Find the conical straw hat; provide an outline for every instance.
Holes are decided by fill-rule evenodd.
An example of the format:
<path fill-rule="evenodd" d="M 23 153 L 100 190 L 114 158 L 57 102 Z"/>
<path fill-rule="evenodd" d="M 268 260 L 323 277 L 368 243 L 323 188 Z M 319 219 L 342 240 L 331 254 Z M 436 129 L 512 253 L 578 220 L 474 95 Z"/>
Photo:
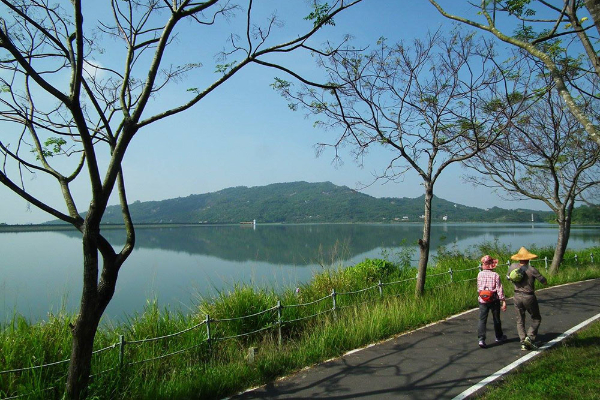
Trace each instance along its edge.
<path fill-rule="evenodd" d="M 519 261 L 524 260 L 530 260 L 538 257 L 538 256 L 534 254 L 529 252 L 525 247 L 521 247 L 519 251 L 514 255 L 512 255 L 510 259 Z"/>

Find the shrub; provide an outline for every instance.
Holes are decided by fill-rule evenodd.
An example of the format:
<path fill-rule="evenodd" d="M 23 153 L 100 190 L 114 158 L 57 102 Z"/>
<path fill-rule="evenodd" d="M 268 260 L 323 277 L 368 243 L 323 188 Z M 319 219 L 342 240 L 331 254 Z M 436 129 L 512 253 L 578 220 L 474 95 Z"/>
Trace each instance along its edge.
<path fill-rule="evenodd" d="M 352 286 L 364 287 L 365 284 L 370 285 L 377 283 L 379 280 L 384 281 L 394 277 L 398 276 L 399 268 L 391 262 L 381 259 L 366 259 L 352 267 L 347 268 L 342 272 L 352 284 Z"/>
<path fill-rule="evenodd" d="M 278 298 L 273 291 L 269 291 L 247 285 L 235 285 L 231 291 L 227 292 L 219 292 L 217 298 L 210 301 L 203 301 L 200 307 L 201 313 L 210 315 L 211 319 L 233 319 L 232 321 L 223 322 L 218 324 L 218 328 L 221 334 L 225 336 L 236 335 L 255 331 L 276 322 L 276 311 L 272 311 L 264 313 L 251 317 L 240 319 L 235 319 L 241 317 L 253 315 L 276 306 Z"/>

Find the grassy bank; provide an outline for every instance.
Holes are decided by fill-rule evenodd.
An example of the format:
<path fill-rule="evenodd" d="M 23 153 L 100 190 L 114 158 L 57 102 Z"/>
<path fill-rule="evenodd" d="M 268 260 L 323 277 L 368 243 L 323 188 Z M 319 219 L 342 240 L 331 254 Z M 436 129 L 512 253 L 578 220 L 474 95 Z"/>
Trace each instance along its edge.
<path fill-rule="evenodd" d="M 484 400 L 519 400 L 524 398 L 534 400 L 559 399 L 600 399 L 600 394 L 598 390 L 600 386 L 600 365 L 598 361 L 600 357 L 600 322 L 596 322 L 589 327 L 577 333 L 552 349 L 540 355 L 533 361 L 513 372 L 504 379 L 502 383 L 490 388 L 477 398 Z"/>
<path fill-rule="evenodd" d="M 410 257 L 400 254 L 387 260 L 367 260 L 351 268 L 326 270 L 299 288 L 290 288 L 282 292 L 241 286 L 200 303 L 197 314 L 185 315 L 158 309 L 155 302 L 149 302 L 145 312 L 131 317 L 127 323 L 104 327 L 98 332 L 92 369 L 93 377 L 89 393 L 90 398 L 107 399 L 153 398 L 158 399 L 216 399 L 259 384 L 354 349 L 424 325 L 476 306 L 474 282 L 477 272 L 477 260 L 483 252 L 506 261 L 512 252 L 496 244 L 484 244 L 470 254 L 442 251 L 429 270 L 425 296 L 416 300 L 413 295 L 416 271 L 408 265 Z M 0 331 L 0 371 L 23 368 L 68 359 L 70 351 L 70 323 L 74 317 L 60 314 L 52 317 L 45 323 L 31 324 L 18 316 Z M 30 393 L 30 398 L 50 399 L 61 397 L 68 366 L 64 363 L 46 368 L 0 374 L 0 398 Z M 599 265 L 591 263 L 590 251 L 595 251 L 595 260 L 600 260 L 600 248 L 577 252 L 569 252 L 559 274 L 548 279 L 551 286 L 600 276 Z M 551 257 L 552 249 L 531 249 L 542 258 Z M 181 331 L 185 332 L 157 340 L 143 341 Z M 122 335 L 125 345 L 120 359 L 119 339 Z M 249 348 L 255 348 L 253 363 L 249 361 Z M 512 285 L 505 285 L 508 296 L 512 295 Z M 504 265 L 498 267 L 501 277 L 506 269 Z M 544 272 L 544 263 L 535 266 Z"/>

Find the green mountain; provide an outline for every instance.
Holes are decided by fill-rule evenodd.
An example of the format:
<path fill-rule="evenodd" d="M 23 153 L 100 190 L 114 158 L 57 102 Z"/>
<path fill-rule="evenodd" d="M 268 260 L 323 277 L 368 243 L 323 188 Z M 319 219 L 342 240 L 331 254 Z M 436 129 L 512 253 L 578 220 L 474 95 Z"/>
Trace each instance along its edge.
<path fill-rule="evenodd" d="M 347 222 L 420 222 L 424 206 L 424 196 L 416 198 L 376 198 L 356 191 L 344 186 L 337 186 L 329 182 L 316 183 L 295 182 L 274 184 L 258 187 L 234 187 L 211 193 L 193 195 L 159 201 L 135 202 L 129 206 L 134 223 L 236 223 L 255 220 L 261 223 L 302 223 Z M 432 214 L 433 222 L 441 222 L 446 215 L 449 222 L 530 222 L 533 215 L 535 221 L 544 221 L 552 219 L 553 213 L 521 209 L 511 210 L 494 207 L 486 210 L 453 203 L 436 197 L 433 201 Z M 120 208 L 116 206 L 109 206 L 102 222 L 122 224 Z"/>

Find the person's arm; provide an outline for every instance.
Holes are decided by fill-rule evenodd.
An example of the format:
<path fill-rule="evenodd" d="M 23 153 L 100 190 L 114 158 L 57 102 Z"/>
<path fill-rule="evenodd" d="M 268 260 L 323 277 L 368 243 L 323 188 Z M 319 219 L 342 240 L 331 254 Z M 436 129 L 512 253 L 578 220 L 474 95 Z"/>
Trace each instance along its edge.
<path fill-rule="evenodd" d="M 547 280 L 536 268 L 532 267 L 532 274 L 536 280 L 537 279 L 541 284 L 547 284 Z"/>
<path fill-rule="evenodd" d="M 496 283 L 497 293 L 501 303 L 501 310 L 505 312 L 507 308 L 505 296 L 499 274 L 496 274 Z"/>

